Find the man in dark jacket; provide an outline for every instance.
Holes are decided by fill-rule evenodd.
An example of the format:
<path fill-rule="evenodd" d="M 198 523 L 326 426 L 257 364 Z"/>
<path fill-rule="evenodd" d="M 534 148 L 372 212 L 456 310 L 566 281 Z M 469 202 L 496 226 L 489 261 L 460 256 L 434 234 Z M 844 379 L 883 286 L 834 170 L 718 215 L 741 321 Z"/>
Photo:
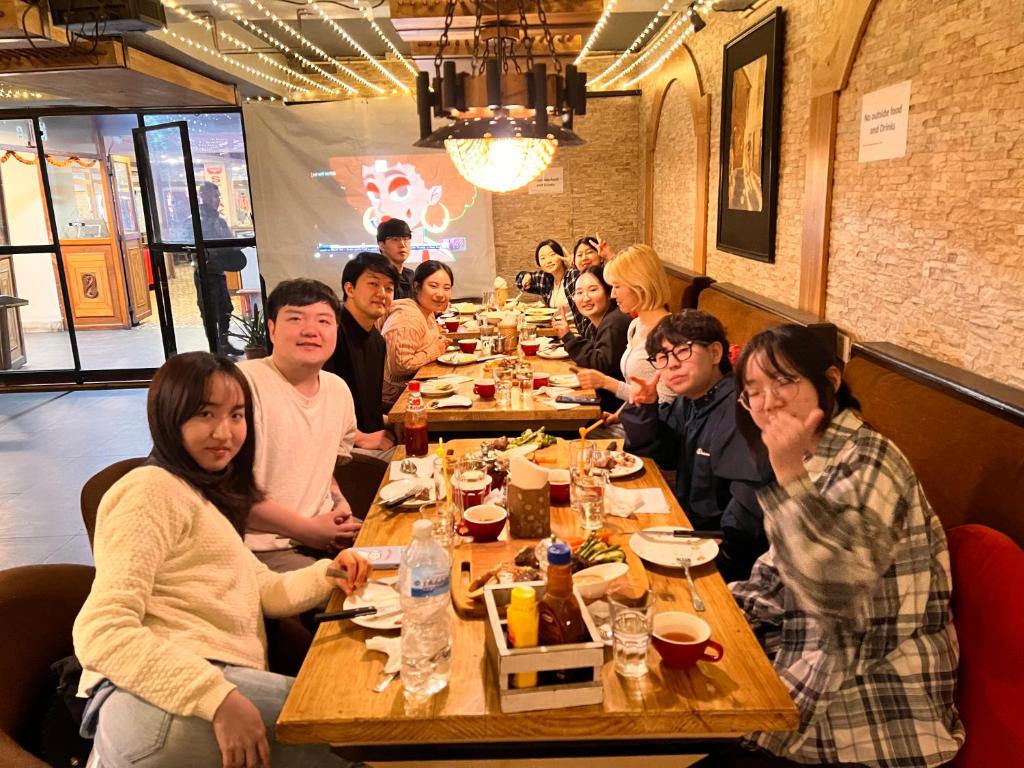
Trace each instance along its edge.
<path fill-rule="evenodd" d="M 381 222 L 377 229 L 377 242 L 381 254 L 388 258 L 400 276 L 394 288 L 394 299 L 412 298 L 412 283 L 414 271 L 404 265 L 410 254 L 411 248 L 412 232 L 407 222 L 400 219 L 391 218 Z"/>
<path fill-rule="evenodd" d="M 700 310 L 687 309 L 663 319 L 647 339 L 649 359 L 658 372 L 651 380 L 632 379 L 630 402 L 619 415 L 626 432 L 626 450 L 655 458 L 661 467 L 677 470 L 676 495 L 694 529 L 722 530 L 724 534 L 716 564 L 726 582 L 747 579 L 755 559 L 767 549 L 762 512 L 754 493 L 772 480 L 771 468 L 757 461 L 736 429 L 735 417 L 737 398 L 725 330 L 718 319 Z M 659 406 L 656 387 L 660 379 L 681 397 Z"/>

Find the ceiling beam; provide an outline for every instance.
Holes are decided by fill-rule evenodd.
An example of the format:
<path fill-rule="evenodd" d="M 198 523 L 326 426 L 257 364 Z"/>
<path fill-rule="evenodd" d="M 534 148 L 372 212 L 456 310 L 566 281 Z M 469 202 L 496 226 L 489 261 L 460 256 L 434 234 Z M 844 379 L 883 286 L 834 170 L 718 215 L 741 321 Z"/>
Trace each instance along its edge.
<path fill-rule="evenodd" d="M 389 0 L 391 23 L 405 41 L 437 39 L 444 27 L 446 3 L 442 0 Z M 553 33 L 570 34 L 588 34 L 602 14 L 604 0 L 545 0 L 544 7 L 549 27 Z M 475 23 L 475 3 L 464 0 L 457 0 L 451 29 L 471 33 Z M 502 6 L 502 19 L 513 22 L 518 21 L 518 13 L 512 4 L 505 2 Z M 484 0 L 482 18 L 484 22 L 496 20 L 495 3 Z M 540 27 L 540 20 L 537 13 L 526 13 L 527 25 Z"/>
<path fill-rule="evenodd" d="M 574 57 L 579 54 L 583 44 L 581 35 L 553 35 L 553 40 L 558 57 Z M 473 53 L 473 41 L 471 37 L 450 38 L 445 51 L 445 58 L 459 59 L 464 58 L 471 58 Z M 438 49 L 438 40 L 435 38 L 428 42 L 419 40 L 410 43 L 411 54 L 414 59 L 433 59 Z M 547 44 L 543 36 L 533 36 L 533 52 L 536 57 L 548 57 Z M 517 50 L 525 51 L 520 43 Z M 481 52 L 483 47 L 481 43 Z"/>

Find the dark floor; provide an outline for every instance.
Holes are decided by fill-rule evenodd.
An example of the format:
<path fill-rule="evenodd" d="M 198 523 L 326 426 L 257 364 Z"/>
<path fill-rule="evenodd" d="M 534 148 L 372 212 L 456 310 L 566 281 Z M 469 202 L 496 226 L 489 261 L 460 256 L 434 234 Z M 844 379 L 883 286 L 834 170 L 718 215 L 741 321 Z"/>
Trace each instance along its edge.
<path fill-rule="evenodd" d="M 145 415 L 146 389 L 58 393 L 0 393 L 0 569 L 20 565 L 49 562 L 93 563 L 80 512 L 79 496 L 82 485 L 96 472 L 119 459 L 148 454 L 151 445 Z"/>

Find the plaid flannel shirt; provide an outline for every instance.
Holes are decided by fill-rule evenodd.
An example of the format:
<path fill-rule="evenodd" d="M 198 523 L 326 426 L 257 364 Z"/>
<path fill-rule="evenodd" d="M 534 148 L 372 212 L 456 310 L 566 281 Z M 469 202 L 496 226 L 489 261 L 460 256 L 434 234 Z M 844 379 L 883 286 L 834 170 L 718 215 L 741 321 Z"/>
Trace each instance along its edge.
<path fill-rule="evenodd" d="M 771 548 L 755 564 L 749 580 L 729 585 L 800 711 L 801 723 L 797 732 L 760 732 L 746 737 L 771 753 L 802 763 L 849 763 L 896 768 L 931 767 L 950 761 L 964 741 L 964 730 L 954 704 L 958 648 L 950 610 L 951 582 L 949 557 L 944 533 L 907 461 L 894 444 L 865 425 L 856 414 L 847 409 L 836 416 L 822 436 L 814 456 L 805 461 L 806 475 L 784 486 L 774 483 L 758 492 Z"/>

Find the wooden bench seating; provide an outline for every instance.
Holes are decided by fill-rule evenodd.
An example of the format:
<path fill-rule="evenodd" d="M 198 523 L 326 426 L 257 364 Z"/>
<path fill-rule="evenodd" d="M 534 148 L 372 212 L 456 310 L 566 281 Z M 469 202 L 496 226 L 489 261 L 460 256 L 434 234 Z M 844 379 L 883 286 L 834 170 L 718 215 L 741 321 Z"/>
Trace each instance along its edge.
<path fill-rule="evenodd" d="M 664 265 L 667 274 L 671 292 L 671 297 L 669 305 L 669 310 L 674 313 L 687 308 L 696 308 L 698 304 L 698 299 L 701 292 L 714 282 L 712 278 L 680 267 Z"/>
<path fill-rule="evenodd" d="M 742 347 L 756 334 L 766 329 L 780 324 L 795 323 L 806 327 L 816 334 L 834 355 L 837 350 L 837 330 L 834 324 L 822 321 L 817 316 L 769 299 L 731 284 L 716 282 L 700 291 L 696 307 L 717 317 L 725 326 L 730 343 Z"/>

